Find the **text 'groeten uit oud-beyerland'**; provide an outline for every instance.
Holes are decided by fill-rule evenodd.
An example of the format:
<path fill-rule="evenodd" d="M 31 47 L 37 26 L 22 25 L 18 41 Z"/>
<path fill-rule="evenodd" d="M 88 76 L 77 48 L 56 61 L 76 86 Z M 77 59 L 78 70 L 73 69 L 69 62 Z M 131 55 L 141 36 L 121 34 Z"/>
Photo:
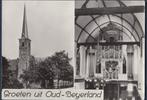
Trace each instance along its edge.
<path fill-rule="evenodd" d="M 70 98 L 74 99 L 73 98 L 77 99 L 84 98 L 90 98 L 88 99 L 93 98 L 101 98 L 103 95 L 103 91 L 94 91 L 96 92 L 90 91 L 85 91 L 81 92 L 77 91 L 78 92 L 72 91 L 59 91 L 61 90 L 57 91 L 53 91 L 51 90 L 43 92 L 45 91 L 37 91 L 33 93 L 28 91 L 29 92 L 19 91 L 20 92 L 16 91 L 18 92 L 13 91 L 13 92 L 8 90 L 4 90 L 6 91 L 3 91 L 3 97 L 6 98 L 33 98 L 31 97 L 35 98 L 39 98 L 43 97 L 50 98 L 59 98 L 63 97 L 71 99 Z"/>

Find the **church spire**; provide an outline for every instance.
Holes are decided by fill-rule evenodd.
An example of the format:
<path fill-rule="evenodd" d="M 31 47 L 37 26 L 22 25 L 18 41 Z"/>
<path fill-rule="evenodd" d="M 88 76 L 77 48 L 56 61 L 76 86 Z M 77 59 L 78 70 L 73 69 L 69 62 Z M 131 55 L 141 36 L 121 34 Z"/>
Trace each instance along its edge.
<path fill-rule="evenodd" d="M 24 11 L 23 20 L 22 33 L 22 38 L 28 38 L 28 31 L 27 24 L 26 11 L 25 4 L 24 6 Z"/>

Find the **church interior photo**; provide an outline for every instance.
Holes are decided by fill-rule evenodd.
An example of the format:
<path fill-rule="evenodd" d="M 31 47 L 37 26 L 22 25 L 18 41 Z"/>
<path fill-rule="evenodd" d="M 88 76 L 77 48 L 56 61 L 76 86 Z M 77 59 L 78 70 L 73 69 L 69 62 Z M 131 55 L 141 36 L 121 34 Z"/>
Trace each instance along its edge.
<path fill-rule="evenodd" d="M 144 62 L 145 58 L 145 31 L 144 26 L 145 28 L 144 9 L 144 1 L 120 0 L 76 0 L 75 3 L 75 53 L 76 59 L 75 64 L 76 62 L 75 77 L 75 89 L 97 89 L 104 90 L 104 100 L 144 100 L 144 86 L 145 78 L 144 80 L 145 70 L 145 66 Z"/>

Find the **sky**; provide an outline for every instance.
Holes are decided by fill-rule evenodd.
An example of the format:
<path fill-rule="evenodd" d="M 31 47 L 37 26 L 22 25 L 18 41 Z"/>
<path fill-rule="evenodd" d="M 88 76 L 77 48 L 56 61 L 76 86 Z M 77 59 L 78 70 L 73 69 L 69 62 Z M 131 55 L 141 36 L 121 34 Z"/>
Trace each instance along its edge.
<path fill-rule="evenodd" d="M 9 59 L 15 59 L 19 57 L 19 39 L 21 38 L 22 28 L 23 17 L 24 5 L 25 3 L 26 8 L 26 12 L 28 29 L 28 33 L 29 37 L 31 40 L 31 54 L 36 57 L 46 57 L 52 55 L 54 52 L 64 50 L 70 55 L 68 56 L 74 58 L 74 2 L 72 1 L 3 1 L 2 12 L 2 55 Z"/>

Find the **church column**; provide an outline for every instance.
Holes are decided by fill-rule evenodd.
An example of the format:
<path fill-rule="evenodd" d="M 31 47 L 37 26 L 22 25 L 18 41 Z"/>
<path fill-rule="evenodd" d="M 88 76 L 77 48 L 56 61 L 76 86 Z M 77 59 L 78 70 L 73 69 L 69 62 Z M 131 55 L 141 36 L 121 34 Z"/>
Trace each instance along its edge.
<path fill-rule="evenodd" d="M 116 78 L 122 79 L 123 77 L 122 78 L 123 70 L 123 59 L 118 60 L 119 63 L 118 64 L 118 71 L 117 69 L 118 76 L 116 73 Z"/>
<path fill-rule="evenodd" d="M 142 73 L 143 71 L 142 76 L 143 76 L 142 79 L 142 91 L 144 92 L 145 86 L 144 81 L 145 83 L 145 38 L 142 38 Z M 142 97 L 144 97 L 144 93 L 143 93 Z"/>
<path fill-rule="evenodd" d="M 128 77 L 129 79 L 133 79 L 133 54 L 134 56 L 133 52 L 134 54 L 134 49 L 132 45 L 127 45 L 127 56 L 128 60 L 127 58 L 128 62 Z"/>
<path fill-rule="evenodd" d="M 89 76 L 93 77 L 95 73 L 96 63 L 95 51 L 94 48 L 93 50 L 91 46 L 89 51 L 90 61 L 89 72 Z"/>
<path fill-rule="evenodd" d="M 86 54 L 85 50 L 86 50 L 84 46 L 80 46 L 80 75 L 81 77 L 85 77 L 85 59 L 86 61 L 85 57 L 86 59 L 85 54 Z"/>
<path fill-rule="evenodd" d="M 75 49 L 74 56 L 75 56 L 74 59 L 74 80 L 76 76 L 76 70 L 77 72 L 76 68 L 77 70 L 77 43 L 75 43 L 74 48 L 75 48 L 74 51 Z"/>
<path fill-rule="evenodd" d="M 103 78 L 106 78 L 106 74 L 105 70 L 106 72 L 105 64 L 105 60 L 103 60 L 105 59 L 101 60 L 101 72 L 103 76 Z"/>
<path fill-rule="evenodd" d="M 138 65 L 140 58 L 140 56 L 138 54 L 138 46 L 136 45 L 134 45 L 134 60 L 133 58 L 134 62 L 133 71 L 134 80 L 137 80 L 139 78 L 137 77 L 138 71 Z"/>
<path fill-rule="evenodd" d="M 86 77 L 89 77 L 89 73 L 90 63 L 90 57 L 89 52 L 87 52 L 87 56 L 86 67 Z"/>
<path fill-rule="evenodd" d="M 138 84 L 139 92 L 143 100 L 145 96 L 144 97 L 144 92 L 145 86 L 144 88 L 145 83 L 144 85 L 145 79 L 145 40 L 144 36 L 141 40 L 141 42 L 140 49 L 141 47 L 140 51 L 141 55 L 140 53 L 140 59 L 138 71 L 139 71 L 138 74 Z"/>
<path fill-rule="evenodd" d="M 119 74 L 123 74 L 123 59 L 121 59 L 117 62 L 119 62 L 118 65 L 118 72 Z"/>
<path fill-rule="evenodd" d="M 93 62 L 94 72 L 94 76 L 96 73 L 96 50 L 94 50 Z"/>
<path fill-rule="evenodd" d="M 126 70 L 126 75 L 128 72 L 128 64 L 127 51 L 127 45 L 123 45 L 123 51 L 122 49 L 123 54 L 123 58 L 124 56 L 123 61 L 125 58 Z"/>

